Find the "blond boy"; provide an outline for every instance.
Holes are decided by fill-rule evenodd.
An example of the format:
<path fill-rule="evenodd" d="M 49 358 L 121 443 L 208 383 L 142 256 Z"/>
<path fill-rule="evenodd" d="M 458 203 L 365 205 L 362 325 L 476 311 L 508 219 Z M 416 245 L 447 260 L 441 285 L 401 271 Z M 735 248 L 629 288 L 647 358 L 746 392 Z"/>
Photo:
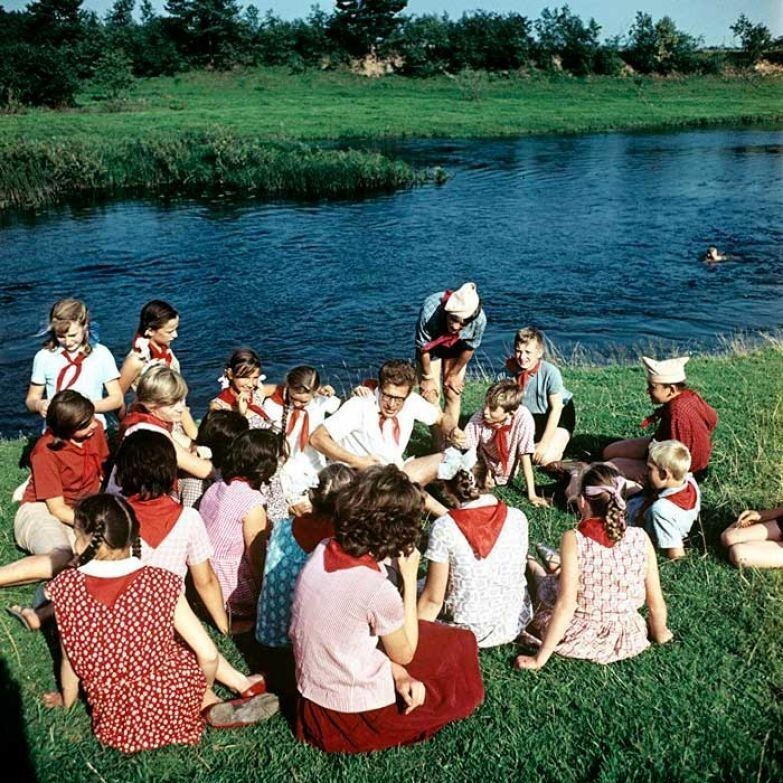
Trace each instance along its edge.
<path fill-rule="evenodd" d="M 685 556 L 683 540 L 689 533 L 700 511 L 700 493 L 697 483 L 690 472 L 691 456 L 687 446 L 676 440 L 652 441 L 648 449 L 647 466 L 649 473 L 649 484 L 654 494 L 653 503 L 641 496 L 630 501 L 628 515 L 632 523 L 645 527 L 653 542 L 670 559 L 677 559 Z"/>

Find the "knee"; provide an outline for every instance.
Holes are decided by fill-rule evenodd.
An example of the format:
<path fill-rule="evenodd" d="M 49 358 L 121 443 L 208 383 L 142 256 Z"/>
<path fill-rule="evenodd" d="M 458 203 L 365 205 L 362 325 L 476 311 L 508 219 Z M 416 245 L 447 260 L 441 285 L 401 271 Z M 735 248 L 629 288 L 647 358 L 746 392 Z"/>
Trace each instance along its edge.
<path fill-rule="evenodd" d="M 721 533 L 720 540 L 723 547 L 729 549 L 735 544 L 734 528 L 728 528 Z"/>
<path fill-rule="evenodd" d="M 751 564 L 745 547 L 737 544 L 730 546 L 728 554 L 730 562 L 737 568 L 743 568 L 748 566 Z"/>

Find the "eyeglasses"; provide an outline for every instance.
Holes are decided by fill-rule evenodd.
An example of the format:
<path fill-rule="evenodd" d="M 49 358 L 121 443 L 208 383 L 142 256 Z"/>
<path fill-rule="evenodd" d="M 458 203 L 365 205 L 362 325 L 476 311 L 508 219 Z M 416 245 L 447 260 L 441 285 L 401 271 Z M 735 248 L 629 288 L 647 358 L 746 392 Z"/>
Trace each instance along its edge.
<path fill-rule="evenodd" d="M 384 399 L 390 403 L 401 405 L 407 400 L 407 396 L 397 396 L 393 395 L 380 391 L 380 397 Z"/>

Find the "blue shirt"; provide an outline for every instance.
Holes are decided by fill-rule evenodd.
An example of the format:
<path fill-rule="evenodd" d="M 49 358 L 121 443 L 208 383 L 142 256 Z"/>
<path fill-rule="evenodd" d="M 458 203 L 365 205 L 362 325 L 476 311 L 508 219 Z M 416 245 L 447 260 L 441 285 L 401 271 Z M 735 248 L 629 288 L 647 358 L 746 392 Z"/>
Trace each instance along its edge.
<path fill-rule="evenodd" d="M 446 324 L 446 313 L 442 304 L 445 290 L 428 296 L 423 303 L 420 313 L 416 330 L 415 345 L 418 351 L 422 351 L 425 344 L 447 333 Z M 467 349 L 475 350 L 480 346 L 487 321 L 483 308 L 478 316 L 460 331 L 460 340 L 465 343 Z"/>
<path fill-rule="evenodd" d="M 572 399 L 572 393 L 565 388 L 560 370 L 556 366 L 542 359 L 535 374 L 531 376 L 526 386 L 522 403 L 533 414 L 546 414 L 549 410 L 549 396 L 555 394 L 562 395 L 563 406 Z M 518 373 L 507 369 L 505 374 L 515 378 Z"/>

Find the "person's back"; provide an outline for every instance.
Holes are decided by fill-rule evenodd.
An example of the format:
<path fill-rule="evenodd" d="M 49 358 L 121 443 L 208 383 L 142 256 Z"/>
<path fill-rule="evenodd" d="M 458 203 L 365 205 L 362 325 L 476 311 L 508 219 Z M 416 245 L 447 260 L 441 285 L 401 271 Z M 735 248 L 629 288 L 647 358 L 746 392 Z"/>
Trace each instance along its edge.
<path fill-rule="evenodd" d="M 188 650 L 176 641 L 172 619 L 182 584 L 174 574 L 159 568 L 143 567 L 124 576 L 110 578 L 100 575 L 107 563 L 95 562 L 81 568 L 64 571 L 49 585 L 61 637 L 73 669 L 82 681 L 92 710 L 93 727 L 97 738 L 105 744 L 128 753 L 175 743 L 196 744 L 204 728 L 199 712 L 206 680 Z"/>

